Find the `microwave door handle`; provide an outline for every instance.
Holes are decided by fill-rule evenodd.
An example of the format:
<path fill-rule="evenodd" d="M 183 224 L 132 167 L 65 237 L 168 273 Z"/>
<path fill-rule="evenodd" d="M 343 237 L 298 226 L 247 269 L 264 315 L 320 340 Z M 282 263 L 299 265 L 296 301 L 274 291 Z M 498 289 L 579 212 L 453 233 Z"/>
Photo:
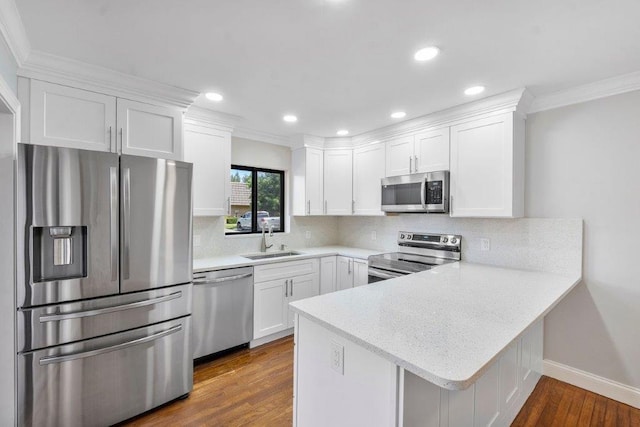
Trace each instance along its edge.
<path fill-rule="evenodd" d="M 423 178 L 421 185 L 421 200 L 422 208 L 425 209 L 426 209 L 426 183 L 428 178 L 426 177 Z"/>

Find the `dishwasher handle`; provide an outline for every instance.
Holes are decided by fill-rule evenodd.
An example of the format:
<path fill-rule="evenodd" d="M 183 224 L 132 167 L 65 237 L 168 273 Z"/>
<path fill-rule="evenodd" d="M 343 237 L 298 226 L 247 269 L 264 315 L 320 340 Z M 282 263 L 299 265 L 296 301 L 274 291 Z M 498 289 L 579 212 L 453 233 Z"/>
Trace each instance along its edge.
<path fill-rule="evenodd" d="M 213 278 L 199 277 L 194 279 L 193 282 L 194 285 L 201 285 L 214 284 L 237 280 L 253 276 L 253 273 L 246 273 L 242 274 L 217 278 Z"/>

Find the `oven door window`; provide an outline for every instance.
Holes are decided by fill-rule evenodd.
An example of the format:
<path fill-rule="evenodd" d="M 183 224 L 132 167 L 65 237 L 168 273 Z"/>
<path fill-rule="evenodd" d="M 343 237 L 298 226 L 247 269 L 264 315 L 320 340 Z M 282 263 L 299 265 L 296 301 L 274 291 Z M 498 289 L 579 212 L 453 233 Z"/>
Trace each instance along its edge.
<path fill-rule="evenodd" d="M 404 184 L 386 185 L 382 185 L 382 205 L 387 205 L 391 206 L 396 205 L 422 205 L 421 196 L 421 183 L 402 183 Z"/>

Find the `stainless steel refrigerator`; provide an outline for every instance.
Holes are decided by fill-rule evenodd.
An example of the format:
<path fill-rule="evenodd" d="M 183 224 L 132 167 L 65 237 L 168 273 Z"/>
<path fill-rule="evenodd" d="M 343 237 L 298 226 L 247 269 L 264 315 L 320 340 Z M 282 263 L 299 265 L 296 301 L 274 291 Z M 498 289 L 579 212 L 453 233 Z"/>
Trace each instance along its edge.
<path fill-rule="evenodd" d="M 18 423 L 27 426 L 101 426 L 119 422 L 189 393 L 192 388 L 193 372 L 190 330 L 192 285 L 191 214 L 192 165 L 182 162 L 90 151 L 20 144 L 18 148 L 17 206 L 17 309 Z"/>

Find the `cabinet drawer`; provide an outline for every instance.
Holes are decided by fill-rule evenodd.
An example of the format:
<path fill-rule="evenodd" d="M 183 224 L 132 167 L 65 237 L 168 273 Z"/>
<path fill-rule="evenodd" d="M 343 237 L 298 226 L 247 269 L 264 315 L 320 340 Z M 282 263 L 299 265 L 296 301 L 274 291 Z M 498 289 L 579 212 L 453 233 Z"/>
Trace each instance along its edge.
<path fill-rule="evenodd" d="M 289 278 L 297 276 L 315 273 L 319 273 L 319 261 L 316 257 L 312 259 L 308 259 L 296 261 L 291 261 L 262 265 L 254 267 L 254 281 L 255 283 L 283 278 Z"/>

